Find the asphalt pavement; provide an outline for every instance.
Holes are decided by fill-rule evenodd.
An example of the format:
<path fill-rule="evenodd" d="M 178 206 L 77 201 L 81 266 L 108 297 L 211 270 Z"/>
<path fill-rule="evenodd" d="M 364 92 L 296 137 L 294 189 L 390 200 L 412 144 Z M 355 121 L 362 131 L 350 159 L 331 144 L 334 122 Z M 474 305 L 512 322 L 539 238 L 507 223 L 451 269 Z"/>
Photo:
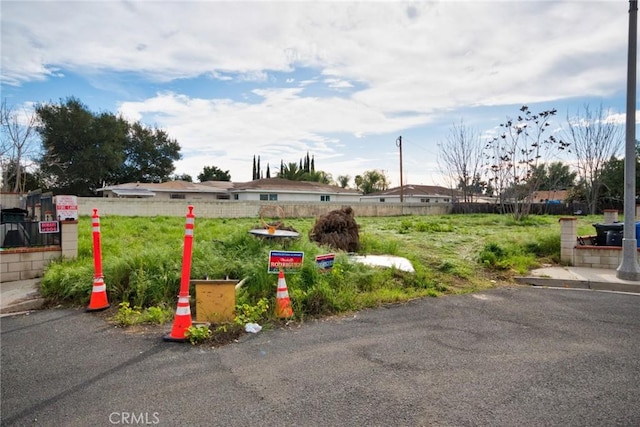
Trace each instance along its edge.
<path fill-rule="evenodd" d="M 162 341 L 168 328 L 123 330 L 109 325 L 99 313 L 56 309 L 24 313 L 1 318 L 2 426 L 40 425 L 53 426 L 165 425 L 214 426 L 570 426 L 640 426 L 640 298 L 638 294 L 517 285 L 463 295 L 426 298 L 345 315 L 244 335 L 238 342 L 217 348 Z"/>

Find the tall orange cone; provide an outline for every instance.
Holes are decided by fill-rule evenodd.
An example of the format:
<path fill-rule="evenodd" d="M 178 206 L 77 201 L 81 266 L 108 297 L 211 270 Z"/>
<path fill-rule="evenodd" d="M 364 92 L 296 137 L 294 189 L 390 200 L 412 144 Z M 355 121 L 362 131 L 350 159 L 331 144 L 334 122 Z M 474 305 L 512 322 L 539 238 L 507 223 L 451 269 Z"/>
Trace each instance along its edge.
<path fill-rule="evenodd" d="M 275 311 L 275 316 L 285 318 L 293 316 L 293 311 L 285 279 L 283 270 L 279 270 L 279 275 L 277 289 Z"/>
<path fill-rule="evenodd" d="M 93 281 L 93 285 L 92 292 L 89 304 L 85 311 L 89 312 L 92 311 L 97 311 L 104 310 L 110 307 L 107 296 L 106 290 L 106 286 L 104 282 L 102 277 L 96 277 Z"/>
<path fill-rule="evenodd" d="M 190 308 L 189 296 L 179 296 L 174 321 L 170 334 L 163 337 L 164 341 L 182 342 L 186 341 L 186 332 L 192 325 L 192 321 Z"/>
<path fill-rule="evenodd" d="M 104 310 L 110 307 L 107 296 L 105 282 L 104 284 L 102 269 L 100 230 L 100 221 L 97 209 L 93 209 L 92 222 L 93 244 L 94 266 L 94 276 L 92 292 L 89 305 L 86 309 L 87 312 Z"/>
<path fill-rule="evenodd" d="M 189 205 L 186 217 L 183 253 L 183 259 L 180 289 L 174 323 L 171 332 L 163 337 L 164 341 L 179 342 L 184 342 L 187 340 L 186 333 L 187 329 L 192 325 L 192 321 L 190 307 L 189 287 L 192 256 L 193 237 L 195 217 L 193 213 L 193 206 Z"/>

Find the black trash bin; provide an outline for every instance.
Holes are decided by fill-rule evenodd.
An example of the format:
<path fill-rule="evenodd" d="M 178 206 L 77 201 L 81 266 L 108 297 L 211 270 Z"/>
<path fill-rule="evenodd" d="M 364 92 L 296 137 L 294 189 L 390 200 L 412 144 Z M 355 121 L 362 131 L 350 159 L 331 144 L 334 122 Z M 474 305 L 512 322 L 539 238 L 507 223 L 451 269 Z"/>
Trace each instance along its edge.
<path fill-rule="evenodd" d="M 622 246 L 623 235 L 623 231 L 609 230 L 606 233 L 606 246 Z"/>
<path fill-rule="evenodd" d="M 610 242 L 615 242 L 617 238 L 615 236 L 618 232 L 621 237 L 623 232 L 624 222 L 617 222 L 613 223 L 594 223 L 593 225 L 596 230 L 596 246 L 621 246 L 621 241 L 622 237 L 620 239 L 620 245 L 608 244 L 608 232 L 614 232 L 609 239 Z"/>
<path fill-rule="evenodd" d="M 22 223 L 26 221 L 26 217 L 29 211 L 19 208 L 8 208 L 0 210 L 0 223 Z"/>

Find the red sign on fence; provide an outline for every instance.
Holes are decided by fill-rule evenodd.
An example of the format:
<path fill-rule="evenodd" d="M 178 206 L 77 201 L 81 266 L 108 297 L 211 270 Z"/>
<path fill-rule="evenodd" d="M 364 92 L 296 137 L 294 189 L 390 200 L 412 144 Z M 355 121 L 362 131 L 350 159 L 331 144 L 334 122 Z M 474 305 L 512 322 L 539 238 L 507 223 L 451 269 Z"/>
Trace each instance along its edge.
<path fill-rule="evenodd" d="M 38 223 L 39 229 L 39 233 L 42 234 L 58 233 L 60 231 L 59 226 L 59 222 L 57 221 L 41 221 Z"/>

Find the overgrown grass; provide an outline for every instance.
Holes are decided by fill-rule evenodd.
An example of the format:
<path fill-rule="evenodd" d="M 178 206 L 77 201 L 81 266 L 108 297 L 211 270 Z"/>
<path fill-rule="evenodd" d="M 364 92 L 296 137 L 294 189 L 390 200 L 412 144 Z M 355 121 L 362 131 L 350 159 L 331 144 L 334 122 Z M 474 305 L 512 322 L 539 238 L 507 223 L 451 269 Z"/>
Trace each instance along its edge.
<path fill-rule="evenodd" d="M 192 256 L 191 279 L 208 278 L 247 279 L 237 296 L 237 303 L 252 306 L 264 298 L 274 307 L 277 276 L 267 272 L 269 250 L 304 251 L 305 257 L 302 271 L 286 276 L 296 320 L 354 310 L 421 297 L 476 290 L 494 286 L 495 281 L 506 281 L 544 263 L 558 262 L 560 251 L 560 230 L 557 216 L 538 216 L 516 223 L 510 216 L 488 215 L 447 215 L 374 218 L 355 218 L 360 226 L 361 253 L 395 255 L 408 258 L 416 269 L 415 274 L 392 269 L 374 268 L 351 262 L 346 253 L 337 253 L 335 265 L 331 272 L 321 273 L 315 267 L 314 256 L 333 251 L 310 242 L 307 235 L 314 223 L 314 219 L 288 219 L 285 223 L 302 233 L 299 239 L 283 241 L 256 238 L 247 231 L 260 226 L 256 219 L 212 219 L 196 218 Z M 115 306 L 123 302 L 143 310 L 149 307 L 174 307 L 179 290 L 184 236 L 184 217 L 132 217 L 106 216 L 101 218 L 101 230 L 103 273 L 110 303 Z M 94 273 L 91 222 L 88 216 L 79 219 L 79 257 L 74 260 L 63 260 L 50 264 L 42 280 L 42 294 L 54 302 L 86 306 L 90 297 Z M 591 224 L 599 220 L 595 217 L 579 217 L 579 230 L 586 235 Z"/>

